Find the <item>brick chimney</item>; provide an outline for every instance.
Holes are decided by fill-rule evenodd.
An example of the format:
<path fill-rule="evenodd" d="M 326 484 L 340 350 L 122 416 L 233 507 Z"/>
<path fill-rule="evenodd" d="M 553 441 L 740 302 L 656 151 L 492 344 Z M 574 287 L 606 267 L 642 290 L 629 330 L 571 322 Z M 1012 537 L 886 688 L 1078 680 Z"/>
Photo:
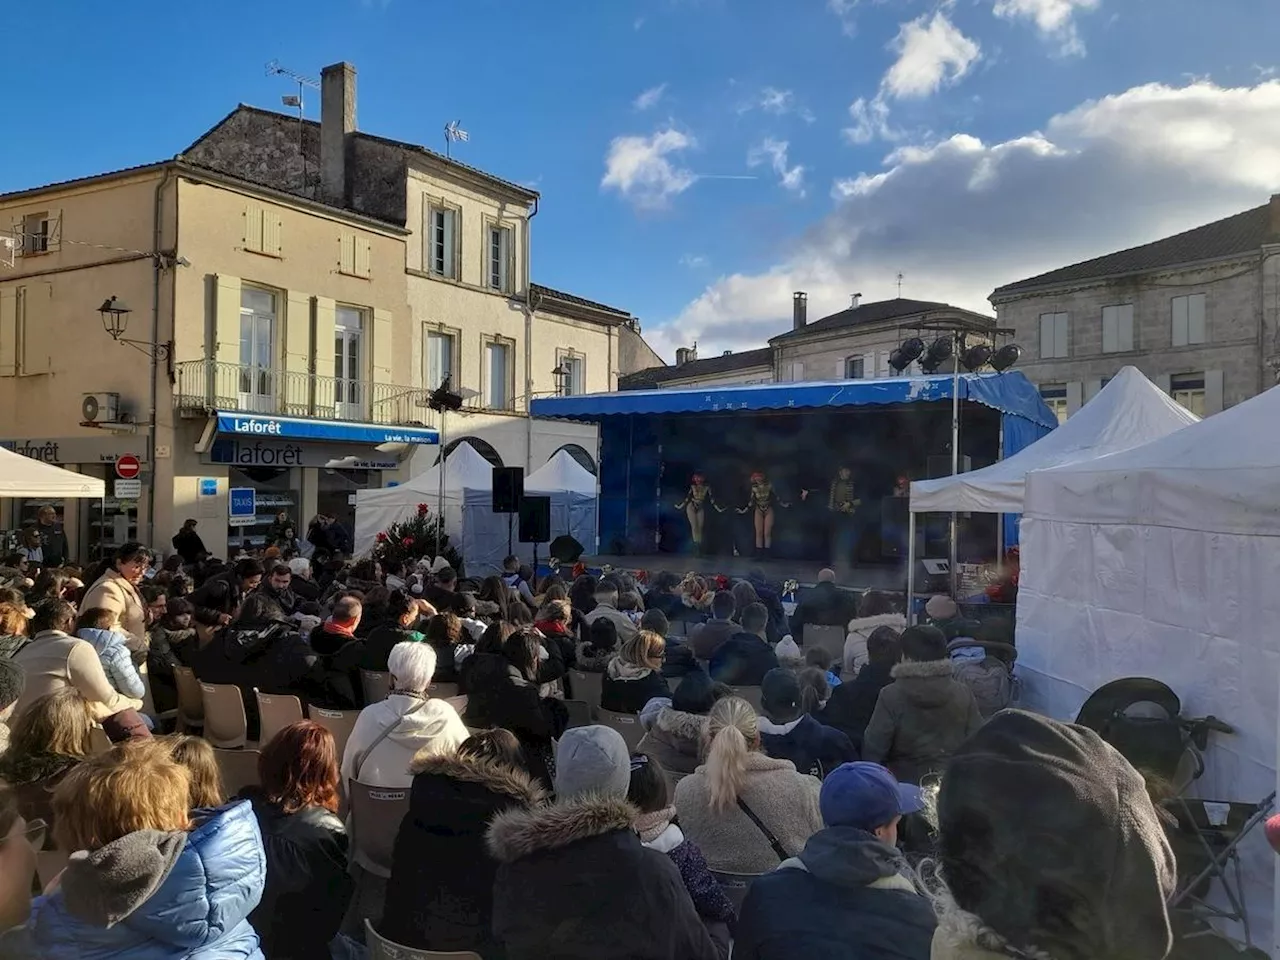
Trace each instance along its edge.
<path fill-rule="evenodd" d="M 347 183 L 348 136 L 356 131 L 356 70 L 351 63 L 341 62 L 322 68 L 322 91 L 320 161 L 320 181 L 322 200 L 342 206 L 348 196 Z"/>
<path fill-rule="evenodd" d="M 805 326 L 807 322 L 807 293 L 798 291 L 793 294 L 793 330 L 799 330 Z"/>

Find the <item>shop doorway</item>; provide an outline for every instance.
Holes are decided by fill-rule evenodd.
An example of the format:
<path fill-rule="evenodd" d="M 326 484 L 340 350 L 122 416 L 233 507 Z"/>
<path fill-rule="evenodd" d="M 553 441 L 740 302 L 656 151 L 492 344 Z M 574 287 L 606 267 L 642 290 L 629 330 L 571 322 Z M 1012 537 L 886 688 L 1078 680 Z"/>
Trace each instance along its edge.
<path fill-rule="evenodd" d="M 375 471 L 354 469 L 326 469 L 320 470 L 317 503 L 318 512 L 335 518 L 352 535 L 355 528 L 355 495 L 358 490 L 376 488 L 381 485 L 375 478 Z"/>

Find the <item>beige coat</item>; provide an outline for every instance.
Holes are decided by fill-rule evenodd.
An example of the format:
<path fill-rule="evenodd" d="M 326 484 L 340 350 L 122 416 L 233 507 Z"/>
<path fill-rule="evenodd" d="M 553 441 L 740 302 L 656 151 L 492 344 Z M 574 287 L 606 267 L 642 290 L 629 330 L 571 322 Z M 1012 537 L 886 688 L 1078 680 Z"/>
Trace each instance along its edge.
<path fill-rule="evenodd" d="M 23 668 L 26 679 L 24 691 L 15 706 L 14 717 L 20 716 L 25 709 L 41 697 L 68 687 L 74 687 L 91 704 L 94 718 L 100 720 L 126 709 L 142 709 L 142 702 L 122 695 L 111 686 L 92 644 L 57 631 L 43 631 L 13 657 L 13 661 Z"/>
<path fill-rule="evenodd" d="M 711 870 L 747 874 L 759 874 L 776 869 L 781 861 L 763 833 L 737 805 L 724 812 L 712 811 L 706 767 L 701 765 L 694 773 L 681 779 L 675 790 L 675 804 L 681 828 L 687 838 L 700 848 Z M 797 772 L 791 761 L 771 758 L 754 751 L 746 757 L 746 779 L 740 797 L 780 842 L 789 856 L 797 856 L 811 836 L 823 828 L 819 807 L 820 783 L 817 778 Z"/>
<path fill-rule="evenodd" d="M 149 646 L 146 618 L 146 609 L 138 589 L 112 568 L 90 586 L 79 606 L 81 612 L 95 607 L 111 611 L 117 617 L 110 627 L 128 636 L 128 648 L 135 653 L 145 652 Z"/>

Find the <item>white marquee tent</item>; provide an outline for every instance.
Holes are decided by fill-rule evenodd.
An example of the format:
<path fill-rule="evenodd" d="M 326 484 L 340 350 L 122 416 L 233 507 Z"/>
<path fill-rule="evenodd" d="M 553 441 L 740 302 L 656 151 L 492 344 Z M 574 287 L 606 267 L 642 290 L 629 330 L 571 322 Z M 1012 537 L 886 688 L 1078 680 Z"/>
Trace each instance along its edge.
<path fill-rule="evenodd" d="M 1133 366 L 1125 366 L 1105 387 L 1062 425 L 1014 455 L 982 469 L 944 478 L 912 482 L 910 492 L 910 509 L 912 513 L 943 512 L 1022 513 L 1025 479 L 1028 472 L 1095 458 L 1139 446 L 1199 420 L 1171 398 Z"/>
<path fill-rule="evenodd" d="M 98 498 L 105 497 L 106 485 L 103 480 L 80 474 L 30 458 L 0 447 L 0 496 L 7 497 Z"/>
<path fill-rule="evenodd" d="M 1143 446 L 1107 457 L 1029 474 L 1026 485 L 1017 630 L 1023 705 L 1061 719 L 1072 719 L 1089 694 L 1107 681 L 1129 676 L 1152 677 L 1169 685 L 1182 700 L 1184 716 L 1214 715 L 1235 727 L 1235 735 L 1212 735 L 1204 775 L 1194 788 L 1201 797 L 1257 803 L 1276 789 L 1278 698 L 1280 684 L 1280 450 L 1280 387 Z M 1244 848 L 1250 918 L 1264 948 L 1272 947 L 1274 860 L 1259 831 Z"/>
<path fill-rule="evenodd" d="M 551 499 L 550 539 L 566 534 L 572 536 L 582 544 L 586 553 L 594 553 L 597 533 L 597 477 L 577 461 L 568 451 L 561 449 L 545 465 L 525 479 L 525 492 L 534 495 L 549 495 Z"/>

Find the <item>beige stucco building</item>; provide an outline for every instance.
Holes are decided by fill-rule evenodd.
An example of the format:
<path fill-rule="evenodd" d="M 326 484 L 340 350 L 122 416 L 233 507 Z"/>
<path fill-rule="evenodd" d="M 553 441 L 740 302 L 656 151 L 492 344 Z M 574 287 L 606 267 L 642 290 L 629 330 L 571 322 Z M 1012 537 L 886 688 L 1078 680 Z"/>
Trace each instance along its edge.
<path fill-rule="evenodd" d="M 350 525 L 354 490 L 406 479 L 436 462 L 439 421 L 427 398 L 445 377 L 467 397 L 462 411 L 447 416 L 446 442 L 466 438 L 495 463 L 535 469 L 565 444 L 593 468 L 598 446 L 593 426 L 530 420 L 528 400 L 540 394 L 613 390 L 619 375 L 656 360 L 627 312 L 529 283 L 529 241 L 538 194 L 415 146 L 359 133 L 355 128 L 354 70 L 341 63 L 326 70 L 321 124 L 241 106 L 173 160 L 0 196 L 0 233 L 12 238 L 12 265 L 0 267 L 0 442 L 34 457 L 112 480 L 118 457 L 133 454 L 143 462 L 142 490 L 100 503 L 60 504 L 74 557 L 89 558 L 129 537 L 164 545 L 185 517 L 194 517 L 211 552 L 262 542 L 274 513 L 284 510 L 301 528 L 317 512 L 333 513 Z M 229 490 L 248 487 L 256 490 L 257 516 L 231 526 Z M 0 525 L 10 530 L 31 518 L 39 502 L 5 502 Z M 128 324 L 115 340 L 106 326 Z M 112 296 L 115 314 L 97 309 Z"/>

